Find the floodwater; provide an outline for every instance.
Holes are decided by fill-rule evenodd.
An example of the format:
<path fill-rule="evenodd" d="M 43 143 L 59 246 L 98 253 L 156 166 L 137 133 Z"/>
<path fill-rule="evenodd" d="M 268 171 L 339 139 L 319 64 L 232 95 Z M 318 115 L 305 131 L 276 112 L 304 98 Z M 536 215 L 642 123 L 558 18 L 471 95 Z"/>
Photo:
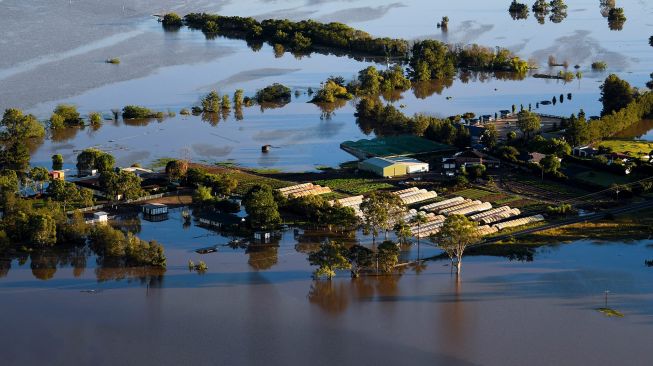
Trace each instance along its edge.
<path fill-rule="evenodd" d="M 631 126 L 625 130 L 619 133 L 614 137 L 623 138 L 631 138 L 636 140 L 653 141 L 653 120 L 647 119 L 636 124 Z"/>
<path fill-rule="evenodd" d="M 251 251 L 220 246 L 217 253 L 198 255 L 194 249 L 227 243 L 230 238 L 194 225 L 184 228 L 179 211 L 172 212 L 167 222 L 135 221 L 130 226 L 141 238 L 165 243 L 169 269 L 162 275 L 97 267 L 93 258 L 80 251 L 57 255 L 38 254 L 4 263 L 4 277 L 0 279 L 3 321 L 0 337 L 4 365 L 50 364 L 193 364 L 205 365 L 386 364 L 395 363 L 465 365 L 578 365 L 651 364 L 650 341 L 653 336 L 653 270 L 644 266 L 644 258 L 653 259 L 653 242 L 611 243 L 578 242 L 539 248 L 531 261 L 512 261 L 499 257 L 477 256 L 465 258 L 462 279 L 457 282 L 446 261 L 433 261 L 420 268 L 410 267 L 397 276 L 365 277 L 354 281 L 343 271 L 332 281 L 313 281 L 305 252 L 323 238 L 318 233 L 286 231 L 277 247 Z M 594 309 L 604 306 L 606 289 L 610 291 L 607 305 L 624 313 L 625 318 L 608 318 Z M 204 260 L 210 269 L 203 275 L 187 271 L 187 260 Z M 438 254 L 437 249 L 422 244 L 422 257 Z M 402 258 L 416 258 L 416 246 L 403 250 Z M 371 239 L 360 236 L 365 244 Z"/>
<path fill-rule="evenodd" d="M 493 114 L 514 104 L 535 107 L 537 102 L 572 93 L 572 100 L 539 108 L 541 113 L 565 115 L 584 109 L 589 116 L 600 113 L 599 84 L 611 71 L 641 88 L 648 79 L 653 61 L 647 35 L 653 27 L 648 20 L 653 10 L 649 2 L 631 0 L 618 2 L 625 9 L 628 20 L 621 31 L 611 31 L 596 0 L 569 1 L 568 17 L 560 23 L 539 24 L 532 14 L 525 20 L 513 20 L 508 13 L 505 1 L 464 0 L 453 3 L 415 1 L 256 1 L 244 2 L 216 1 L 187 1 L 182 3 L 169 1 L 29 1 L 5 0 L 0 3 L 0 16 L 3 32 L 0 42 L 0 108 L 17 107 L 26 109 L 45 120 L 58 102 L 75 103 L 82 112 L 99 111 L 106 114 L 127 104 L 145 105 L 153 109 L 175 111 L 196 104 L 202 95 L 213 89 L 229 94 L 241 87 L 249 95 L 272 82 L 281 82 L 300 92 L 313 88 L 330 75 L 354 76 L 356 72 L 372 63 L 331 55 L 313 54 L 299 59 L 288 53 L 278 57 L 268 44 L 255 53 L 243 41 L 226 39 L 206 40 L 201 33 L 183 29 L 178 32 L 164 32 L 151 15 L 173 10 L 182 14 L 193 11 L 218 12 L 229 15 L 249 15 L 258 18 L 283 17 L 295 20 L 309 18 L 325 21 L 341 21 L 376 35 L 418 39 L 430 37 L 458 44 L 478 43 L 483 45 L 508 47 L 523 58 L 536 61 L 544 72 L 556 73 L 559 68 L 548 69 L 547 60 L 551 54 L 560 62 L 568 61 L 571 71 L 577 63 L 584 78 L 568 83 L 529 77 L 520 81 L 486 75 L 459 75 L 455 80 L 420 87 L 392 102 L 408 114 L 419 113 L 447 116 L 471 111 L 477 114 Z M 295 117 L 287 124 L 319 125 L 321 110 L 304 106 L 305 97 L 286 106 L 281 113 Z M 162 134 L 147 139 L 151 157 L 174 156 L 182 143 Z M 361 137 L 354 124 L 353 107 L 338 112 L 338 121 L 346 126 L 330 141 L 320 140 L 328 145 Z M 318 148 L 301 164 L 281 159 L 273 165 L 278 169 L 297 170 L 312 169 L 322 158 Z M 244 165 L 267 168 L 271 166 L 267 158 L 255 157 L 245 150 L 232 149 L 227 159 L 242 160 Z M 253 141 L 256 128 L 246 128 L 234 135 L 226 124 L 215 126 L 215 133 L 241 141 Z M 275 120 L 275 113 L 259 114 L 250 111 L 242 124 Z M 66 142 L 74 151 L 87 147 L 90 142 L 81 133 Z M 605 60 L 609 66 L 607 72 L 592 72 L 589 66 L 595 60 Z M 434 26 L 442 15 L 450 17 L 449 30 L 445 34 Z M 142 156 L 143 144 L 130 146 L 127 158 Z M 325 165 L 335 165 L 349 158 L 330 149 L 334 155 Z M 42 147 L 37 154 L 39 162 L 53 149 L 54 142 Z M 218 145 L 225 152 L 230 148 L 218 138 L 205 143 Z M 194 154 L 195 159 L 217 161 L 223 158 Z M 105 59 L 119 56 L 121 65 L 104 64 Z M 176 120 L 167 120 L 161 125 L 173 131 Z M 116 133 L 131 136 L 134 131 L 125 129 Z M 294 156 L 297 151 L 287 150 L 284 156 Z M 107 144 L 108 140 L 95 140 L 97 144 Z M 274 138 L 262 143 L 275 144 Z"/>

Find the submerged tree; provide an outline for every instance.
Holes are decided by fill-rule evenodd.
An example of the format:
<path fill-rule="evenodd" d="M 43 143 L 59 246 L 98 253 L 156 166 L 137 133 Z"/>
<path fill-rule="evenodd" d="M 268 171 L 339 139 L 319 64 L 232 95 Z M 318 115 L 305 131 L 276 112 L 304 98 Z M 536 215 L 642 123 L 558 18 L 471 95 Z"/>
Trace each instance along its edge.
<path fill-rule="evenodd" d="M 624 13 L 624 8 L 610 8 L 608 15 L 608 23 L 610 30 L 615 30 L 619 31 L 623 29 L 623 26 L 627 19 Z"/>
<path fill-rule="evenodd" d="M 330 241 L 326 241 L 320 245 L 320 249 L 316 252 L 309 254 L 308 259 L 310 265 L 319 267 L 314 272 L 314 277 L 317 278 L 324 276 L 326 276 L 329 281 L 336 275 L 336 270 L 342 270 L 351 268 L 351 265 L 348 259 L 348 253 L 343 244 Z"/>
<path fill-rule="evenodd" d="M 352 278 L 358 278 L 361 270 L 369 268 L 373 265 L 374 259 L 374 253 L 369 248 L 359 245 L 353 245 L 349 250 L 347 254 L 348 259 L 350 264 Z"/>
<path fill-rule="evenodd" d="M 529 13 L 528 6 L 525 4 L 517 2 L 517 0 L 513 0 L 509 8 L 509 12 L 511 16 L 514 20 L 523 19 L 527 19 Z"/>
<path fill-rule="evenodd" d="M 477 228 L 478 224 L 462 215 L 449 215 L 446 219 L 441 229 L 433 238 L 439 247 L 447 253 L 452 263 L 457 269 L 457 274 L 460 276 L 462 264 L 462 258 L 465 250 L 471 245 L 477 242 L 480 238 Z"/>

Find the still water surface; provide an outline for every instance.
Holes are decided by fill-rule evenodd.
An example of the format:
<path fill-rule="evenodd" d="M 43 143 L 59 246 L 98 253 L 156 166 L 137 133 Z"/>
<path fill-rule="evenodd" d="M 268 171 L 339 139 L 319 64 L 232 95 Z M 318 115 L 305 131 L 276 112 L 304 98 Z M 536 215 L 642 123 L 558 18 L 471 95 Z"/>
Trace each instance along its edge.
<path fill-rule="evenodd" d="M 92 256 L 84 262 L 77 260 L 36 257 L 21 264 L 14 259 L 0 280 L 3 320 L 0 340 L 5 364 L 185 364 L 189 363 L 242 365 L 269 364 L 388 364 L 393 363 L 471 365 L 608 365 L 621 364 L 646 365 L 653 362 L 649 349 L 653 333 L 653 271 L 643 265 L 644 258 L 653 258 L 653 242 L 611 243 L 578 242 L 539 248 L 531 262 L 512 261 L 498 257 L 467 257 L 461 282 L 455 279 L 446 261 L 429 262 L 418 271 L 414 266 L 396 276 L 351 280 L 345 271 L 332 281 L 311 281 L 311 269 L 306 260 L 306 249 L 315 246 L 320 237 L 286 231 L 278 246 L 254 252 L 220 246 L 218 253 L 201 256 L 192 251 L 198 248 L 227 242 L 231 239 L 194 225 L 184 228 L 178 210 L 166 222 L 154 223 L 142 221 L 132 226 L 144 240 L 155 239 L 165 243 L 169 270 L 162 276 L 140 281 L 138 275 L 97 267 Z M 611 290 L 608 305 L 627 314 L 621 319 L 606 318 L 593 309 L 604 305 L 604 290 Z M 204 275 L 187 272 L 187 259 L 205 260 L 210 270 Z M 416 258 L 416 248 L 404 248 L 402 258 Z M 422 256 L 439 253 L 434 247 L 422 246 Z"/>
<path fill-rule="evenodd" d="M 565 115 L 584 109 L 588 115 L 600 114 L 599 84 L 611 71 L 642 88 L 647 80 L 653 59 L 647 36 L 652 27 L 647 20 L 653 11 L 650 3 L 633 0 L 620 2 L 628 18 L 622 31 L 610 31 L 597 1 L 585 0 L 569 2 L 568 17 L 558 24 L 547 21 L 540 25 L 532 15 L 526 20 L 512 20 L 503 1 L 464 0 L 453 3 L 414 1 L 258 1 L 242 3 L 223 1 L 156 2 L 152 1 L 36 1 L 27 3 L 14 0 L 0 1 L 0 19 L 5 28 L 0 47 L 0 105 L 25 108 L 45 119 L 58 102 L 75 103 L 82 112 L 99 111 L 105 113 L 128 104 L 138 104 L 161 110 L 176 110 L 196 104 L 202 95 L 213 89 L 229 94 L 242 87 L 248 95 L 273 82 L 280 82 L 302 92 L 309 87 L 315 88 L 331 74 L 351 78 L 361 69 L 372 64 L 344 57 L 318 54 L 297 58 L 288 53 L 278 58 L 268 44 L 255 53 L 243 41 L 226 39 L 206 40 L 202 34 L 185 29 L 178 32 L 164 32 L 150 14 L 173 10 L 183 14 L 192 11 L 217 11 L 229 15 L 246 15 L 260 18 L 283 17 L 295 20 L 309 18 L 325 21 L 341 21 L 376 35 L 418 39 L 429 37 L 460 44 L 475 43 L 507 47 L 526 59 L 532 59 L 541 65 L 541 72 L 557 73 L 546 65 L 548 56 L 580 66 L 584 79 L 568 83 L 539 79 L 512 80 L 485 75 L 459 76 L 454 80 L 404 93 L 402 99 L 392 102 L 408 114 L 423 113 L 446 116 L 472 111 L 478 114 L 493 114 L 514 104 L 526 106 L 572 92 L 573 100 L 539 108 L 542 113 Z M 180 147 L 199 143 L 215 145 L 223 152 L 221 157 L 192 152 L 195 159 L 217 161 L 233 158 L 248 166 L 294 170 L 308 170 L 319 164 L 336 165 L 348 159 L 334 147 L 343 140 L 360 138 L 361 134 L 354 125 L 353 108 L 348 107 L 338 111 L 339 132 L 326 139 L 320 129 L 320 109 L 304 105 L 307 99 L 304 95 L 278 113 L 248 113 L 242 124 L 251 124 L 235 133 L 226 123 L 215 127 L 215 134 L 228 136 L 238 141 L 254 141 L 273 144 L 279 140 L 255 135 L 266 121 L 272 129 L 280 126 L 279 115 L 288 115 L 288 122 L 283 128 L 315 130 L 321 141 L 313 146 L 331 146 L 325 159 L 316 148 L 309 152 L 287 149 L 279 156 L 268 158 L 252 155 L 255 144 L 237 150 L 220 138 L 208 139 L 211 134 L 194 123 L 188 126 L 201 141 L 188 137 L 182 142 L 161 133 L 136 141 L 127 154 L 118 153 L 121 163 L 148 163 L 160 156 L 176 157 Z M 81 134 L 66 141 L 67 155 L 94 144 L 109 145 L 108 134 L 122 140 L 133 136 L 135 131 L 126 128 L 115 132 L 99 132 L 93 142 Z M 40 148 L 35 161 L 47 161 L 57 141 Z M 608 72 L 592 72 L 588 66 L 595 60 L 605 60 L 609 66 Z M 450 17 L 449 31 L 444 33 L 433 26 L 443 14 Z M 121 57 L 121 65 L 109 65 L 102 62 L 109 57 Z M 165 121 L 161 126 L 169 130 L 179 131 L 175 121 Z M 301 163 L 294 159 L 285 160 L 291 156 L 306 157 Z M 46 24 L 41 15 L 48 13 Z M 142 152 L 148 145 L 147 158 Z"/>

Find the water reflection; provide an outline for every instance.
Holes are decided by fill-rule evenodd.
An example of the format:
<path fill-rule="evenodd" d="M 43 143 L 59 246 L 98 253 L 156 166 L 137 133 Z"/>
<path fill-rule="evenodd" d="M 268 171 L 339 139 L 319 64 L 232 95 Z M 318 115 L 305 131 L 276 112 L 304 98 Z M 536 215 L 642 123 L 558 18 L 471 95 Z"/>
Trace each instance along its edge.
<path fill-rule="evenodd" d="M 622 138 L 627 138 L 638 139 L 648 141 L 653 141 L 653 120 L 647 119 L 640 122 L 636 124 L 630 126 L 624 130 L 616 134 L 615 137 Z"/>
<path fill-rule="evenodd" d="M 256 244 L 250 244 L 247 248 L 245 252 L 249 257 L 248 259 L 248 263 L 250 267 L 257 271 L 262 271 L 270 269 L 278 263 L 278 245 Z"/>
<path fill-rule="evenodd" d="M 397 296 L 399 288 L 400 275 L 381 275 L 379 276 L 363 276 L 347 280 L 315 280 L 311 283 L 307 297 L 310 303 L 315 305 L 325 312 L 334 315 L 344 313 L 351 303 L 383 301 L 391 300 Z"/>

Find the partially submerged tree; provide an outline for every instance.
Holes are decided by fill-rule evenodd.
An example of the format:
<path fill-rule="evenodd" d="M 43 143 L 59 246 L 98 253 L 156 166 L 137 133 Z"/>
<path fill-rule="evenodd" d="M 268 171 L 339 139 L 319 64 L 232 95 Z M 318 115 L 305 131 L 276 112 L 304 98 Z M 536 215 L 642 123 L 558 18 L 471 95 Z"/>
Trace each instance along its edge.
<path fill-rule="evenodd" d="M 461 272 L 463 253 L 469 246 L 477 242 L 480 238 L 477 230 L 478 224 L 462 215 L 451 215 L 446 218 L 441 229 L 433 238 L 437 245 L 448 254 L 451 260 L 452 265 L 456 266 L 458 276 Z"/>
<path fill-rule="evenodd" d="M 360 207 L 364 218 L 364 224 L 368 230 L 372 233 L 374 242 L 380 230 L 384 230 L 386 237 L 388 231 L 392 229 L 393 225 L 399 217 L 403 217 L 405 210 L 405 206 L 399 197 L 389 192 L 384 191 L 371 193 L 363 202 Z"/>
<path fill-rule="evenodd" d="M 350 264 L 352 278 L 358 278 L 361 270 L 369 268 L 373 265 L 374 261 L 374 253 L 369 248 L 359 245 L 353 245 L 349 250 L 347 254 L 348 259 Z"/>
<path fill-rule="evenodd" d="M 319 266 L 314 272 L 314 277 L 317 278 L 324 276 L 326 276 L 329 281 L 336 275 L 336 270 L 342 270 L 349 269 L 351 265 L 348 259 L 348 253 L 343 244 L 337 242 L 327 241 L 320 245 L 320 249 L 316 252 L 310 254 L 307 259 L 312 266 Z"/>
<path fill-rule="evenodd" d="M 390 241 L 385 241 L 379 245 L 377 251 L 377 260 L 378 268 L 384 273 L 389 273 L 393 272 L 394 268 L 398 262 L 399 254 L 399 248 L 394 242 Z"/>

